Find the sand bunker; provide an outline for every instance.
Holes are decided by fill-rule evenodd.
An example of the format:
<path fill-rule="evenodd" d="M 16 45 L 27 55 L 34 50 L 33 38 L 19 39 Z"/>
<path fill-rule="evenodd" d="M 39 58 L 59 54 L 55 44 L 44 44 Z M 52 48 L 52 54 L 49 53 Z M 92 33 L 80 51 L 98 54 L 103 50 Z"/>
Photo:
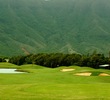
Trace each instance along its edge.
<path fill-rule="evenodd" d="M 101 73 L 101 74 L 98 75 L 100 76 L 110 76 L 110 75 L 105 73 Z"/>
<path fill-rule="evenodd" d="M 72 71 L 76 69 L 63 69 L 60 71 L 65 72 Z"/>
<path fill-rule="evenodd" d="M 86 72 L 84 73 L 77 73 L 74 75 L 81 76 L 91 76 L 92 73 Z"/>

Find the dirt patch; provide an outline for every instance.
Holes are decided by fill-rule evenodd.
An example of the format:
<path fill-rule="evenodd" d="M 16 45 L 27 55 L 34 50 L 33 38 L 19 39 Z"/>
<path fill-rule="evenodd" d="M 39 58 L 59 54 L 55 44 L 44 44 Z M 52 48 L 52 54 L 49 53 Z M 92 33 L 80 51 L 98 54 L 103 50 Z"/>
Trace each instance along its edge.
<path fill-rule="evenodd" d="M 101 74 L 98 75 L 100 76 L 110 76 L 110 75 L 105 73 L 101 73 Z"/>
<path fill-rule="evenodd" d="M 72 71 L 76 69 L 63 69 L 60 71 L 65 72 Z"/>
<path fill-rule="evenodd" d="M 77 73 L 74 75 L 81 76 L 91 76 L 92 73 L 88 72 L 84 72 L 86 73 Z"/>

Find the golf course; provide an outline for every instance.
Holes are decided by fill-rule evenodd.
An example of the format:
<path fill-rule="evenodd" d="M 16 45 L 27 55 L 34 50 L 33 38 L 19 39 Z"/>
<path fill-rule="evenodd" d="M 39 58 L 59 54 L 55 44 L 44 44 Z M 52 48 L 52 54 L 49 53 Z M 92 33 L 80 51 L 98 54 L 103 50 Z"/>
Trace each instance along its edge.
<path fill-rule="evenodd" d="M 0 69 L 3 68 L 13 68 L 26 73 L 15 73 L 17 74 L 11 73 L 0 73 L 0 100 L 110 100 L 110 70 L 102 69 L 95 69 L 87 67 L 69 66 L 70 67 L 63 66 L 56 68 L 49 68 L 37 65 L 31 64 L 19 66 L 13 64 L 7 63 L 0 63 Z"/>

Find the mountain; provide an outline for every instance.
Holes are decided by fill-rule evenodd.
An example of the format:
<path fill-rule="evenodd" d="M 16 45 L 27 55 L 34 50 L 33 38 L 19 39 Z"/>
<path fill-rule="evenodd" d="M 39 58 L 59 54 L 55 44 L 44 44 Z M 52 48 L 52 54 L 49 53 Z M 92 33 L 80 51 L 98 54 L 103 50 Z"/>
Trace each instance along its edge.
<path fill-rule="evenodd" d="M 75 53 L 81 53 L 81 54 L 93 52 L 95 50 L 102 53 L 107 54 L 110 50 L 110 0 L 0 0 L 0 55 L 10 56 L 15 55 L 34 53 L 51 52 Z"/>

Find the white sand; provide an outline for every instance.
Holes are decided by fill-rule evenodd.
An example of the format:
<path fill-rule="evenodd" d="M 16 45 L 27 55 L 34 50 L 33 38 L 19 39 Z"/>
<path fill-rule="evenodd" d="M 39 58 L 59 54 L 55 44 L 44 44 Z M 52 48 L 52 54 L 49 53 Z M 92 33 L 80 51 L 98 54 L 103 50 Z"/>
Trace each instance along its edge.
<path fill-rule="evenodd" d="M 76 69 L 63 69 L 60 71 L 65 72 L 72 71 Z"/>
<path fill-rule="evenodd" d="M 105 73 L 101 73 L 101 74 L 98 75 L 100 76 L 110 76 L 110 75 Z"/>
<path fill-rule="evenodd" d="M 81 76 L 89 76 L 93 73 L 86 72 L 84 73 L 77 73 L 74 75 Z"/>

